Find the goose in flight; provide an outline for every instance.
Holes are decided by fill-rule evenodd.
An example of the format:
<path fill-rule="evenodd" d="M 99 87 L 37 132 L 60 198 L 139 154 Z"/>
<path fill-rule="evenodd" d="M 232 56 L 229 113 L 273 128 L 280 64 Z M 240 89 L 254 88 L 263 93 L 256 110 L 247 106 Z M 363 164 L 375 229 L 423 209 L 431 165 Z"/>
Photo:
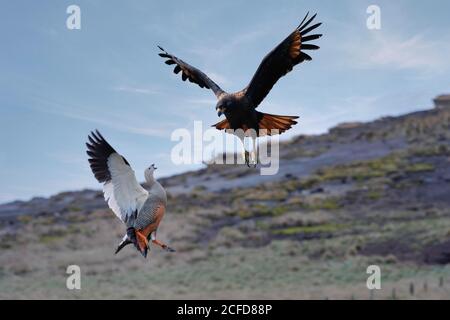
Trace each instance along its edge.
<path fill-rule="evenodd" d="M 167 201 L 166 192 L 159 182 L 154 179 L 154 171 L 157 169 L 154 164 L 144 170 L 144 174 L 146 182 L 149 187 L 148 191 L 141 186 L 136 179 L 134 172 L 127 160 L 117 152 L 103 137 L 97 129 L 88 136 L 87 150 L 89 164 L 95 177 L 99 182 L 104 184 L 103 189 L 105 199 L 113 213 L 125 224 L 127 228 L 126 233 L 116 250 L 116 254 L 124 247 L 129 244 L 133 244 L 140 253 L 146 258 L 149 247 L 149 241 L 161 247 L 167 251 L 176 251 L 156 239 L 156 235 L 157 229 L 164 215 Z"/>
<path fill-rule="evenodd" d="M 264 58 L 247 87 L 237 93 L 228 93 L 223 90 L 203 72 L 164 50 L 163 48 L 158 46 L 161 51 L 160 56 L 166 59 L 165 64 L 170 65 L 175 65 L 174 70 L 175 75 L 181 72 L 182 81 L 188 80 L 203 88 L 212 89 L 217 99 L 216 109 L 218 116 L 225 115 L 225 119 L 214 125 L 218 130 L 225 130 L 238 136 L 244 145 L 244 136 L 251 136 L 253 141 L 253 152 L 255 152 L 255 141 L 257 136 L 270 135 L 284 132 L 296 124 L 297 116 L 286 116 L 269 114 L 256 111 L 257 107 L 264 99 L 278 80 L 292 70 L 294 66 L 303 62 L 313 60 L 305 51 L 308 50 L 318 50 L 318 46 L 307 42 L 320 38 L 323 34 L 308 34 L 322 24 L 320 22 L 309 26 L 316 16 L 316 14 L 308 19 L 309 12 L 298 27 L 285 39 L 268 54 Z M 245 162 L 249 167 L 249 153 L 244 147 Z M 259 161 L 256 157 L 255 164 Z"/>

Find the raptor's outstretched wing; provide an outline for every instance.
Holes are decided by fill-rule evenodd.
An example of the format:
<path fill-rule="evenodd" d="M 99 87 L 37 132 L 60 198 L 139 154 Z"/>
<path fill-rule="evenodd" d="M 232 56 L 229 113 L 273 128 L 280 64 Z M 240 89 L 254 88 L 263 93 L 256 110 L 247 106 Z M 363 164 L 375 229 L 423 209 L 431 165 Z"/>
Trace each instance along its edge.
<path fill-rule="evenodd" d="M 254 107 L 257 107 L 267 95 L 278 80 L 292 70 L 294 66 L 306 60 L 313 60 L 310 56 L 302 50 L 315 50 L 320 48 L 315 45 L 306 42 L 320 38 L 323 34 L 318 34 L 308 35 L 308 33 L 321 25 L 321 22 L 308 27 L 316 16 L 314 14 L 307 22 L 308 13 L 300 25 L 282 42 L 263 59 L 261 63 L 248 86 L 244 91 L 247 97 L 251 100 Z"/>
<path fill-rule="evenodd" d="M 98 181 L 105 184 L 103 188 L 105 199 L 112 210 L 123 222 L 127 223 L 131 216 L 137 213 L 140 209 L 148 196 L 148 192 L 140 185 L 136 179 L 135 174 L 127 160 L 118 153 L 112 147 L 96 129 L 96 132 L 92 132 L 88 138 L 89 142 L 86 143 L 90 166 L 93 173 Z"/>
<path fill-rule="evenodd" d="M 160 57 L 168 59 L 164 62 L 168 65 L 174 65 L 175 63 L 174 73 L 177 74 L 181 71 L 182 73 L 182 79 L 184 82 L 187 78 L 191 82 L 195 83 L 203 88 L 211 89 L 218 99 L 221 95 L 225 93 L 220 87 L 205 74 L 201 71 L 173 55 L 172 55 L 165 51 L 162 47 L 158 46 L 158 48 L 163 52 L 158 54 Z"/>

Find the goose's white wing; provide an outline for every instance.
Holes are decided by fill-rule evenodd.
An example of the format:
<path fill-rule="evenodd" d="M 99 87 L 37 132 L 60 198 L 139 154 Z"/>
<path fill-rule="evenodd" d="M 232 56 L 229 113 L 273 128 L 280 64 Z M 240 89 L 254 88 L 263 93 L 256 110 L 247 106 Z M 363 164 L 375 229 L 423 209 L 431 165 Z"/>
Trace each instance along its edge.
<path fill-rule="evenodd" d="M 148 192 L 140 185 L 136 179 L 134 172 L 127 160 L 114 150 L 97 130 L 88 137 L 89 141 L 86 145 L 88 149 L 86 153 L 90 156 L 89 161 L 92 171 L 99 182 L 104 183 L 103 188 L 105 199 L 112 211 L 126 224 L 131 216 L 139 211 L 148 196 Z"/>

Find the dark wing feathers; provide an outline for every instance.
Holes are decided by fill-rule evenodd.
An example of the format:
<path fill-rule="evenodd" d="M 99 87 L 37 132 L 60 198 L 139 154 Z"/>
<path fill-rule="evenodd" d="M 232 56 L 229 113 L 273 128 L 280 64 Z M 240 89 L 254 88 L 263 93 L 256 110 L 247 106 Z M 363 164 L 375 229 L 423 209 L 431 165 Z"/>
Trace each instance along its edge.
<path fill-rule="evenodd" d="M 320 48 L 316 45 L 304 43 L 320 38 L 323 34 L 318 34 L 308 35 L 309 32 L 319 27 L 322 23 L 317 23 L 311 26 L 309 26 L 316 16 L 316 14 L 307 20 L 309 13 L 308 13 L 297 28 L 282 42 L 263 59 L 252 79 L 250 83 L 244 91 L 246 95 L 250 100 L 255 108 L 260 104 L 267 95 L 278 80 L 292 70 L 294 66 L 305 61 L 312 60 L 311 56 L 305 53 L 303 50 L 316 50 Z"/>
<path fill-rule="evenodd" d="M 86 152 L 90 158 L 88 160 L 92 171 L 96 178 L 100 183 L 107 182 L 111 180 L 111 174 L 108 167 L 108 159 L 112 154 L 117 153 L 114 149 L 103 137 L 97 129 L 96 131 L 91 133 L 88 137 L 88 143 L 86 143 L 87 148 Z M 126 159 L 122 157 L 125 163 L 129 165 Z"/>
<path fill-rule="evenodd" d="M 315 29 L 321 25 L 323 23 L 318 23 L 304 30 L 299 30 L 299 33 L 300 31 L 302 35 L 304 35 Z"/>
<path fill-rule="evenodd" d="M 173 71 L 176 75 L 177 74 L 181 71 L 181 67 L 178 65 L 176 65 Z"/>
<path fill-rule="evenodd" d="M 297 28 L 297 30 L 301 32 L 305 28 L 311 23 L 316 16 L 318 14 L 314 14 L 307 22 L 303 23 L 307 18 L 309 14 L 309 11 L 303 20 Z"/>
<path fill-rule="evenodd" d="M 305 42 L 315 40 L 321 37 L 323 35 L 319 34 L 314 34 L 316 35 L 310 35 L 302 38 L 302 41 Z"/>
<path fill-rule="evenodd" d="M 205 74 L 199 70 L 173 55 L 172 55 L 165 51 L 162 47 L 158 46 L 158 47 L 163 53 L 159 53 L 159 56 L 168 60 L 164 62 L 168 65 L 176 65 L 173 71 L 177 75 L 181 70 L 182 74 L 182 80 L 185 81 L 188 79 L 189 81 L 198 85 L 202 88 L 211 89 L 218 98 L 225 92 L 213 81 Z"/>
<path fill-rule="evenodd" d="M 302 47 L 303 50 L 316 50 L 320 48 L 319 46 L 311 44 L 303 44 Z"/>

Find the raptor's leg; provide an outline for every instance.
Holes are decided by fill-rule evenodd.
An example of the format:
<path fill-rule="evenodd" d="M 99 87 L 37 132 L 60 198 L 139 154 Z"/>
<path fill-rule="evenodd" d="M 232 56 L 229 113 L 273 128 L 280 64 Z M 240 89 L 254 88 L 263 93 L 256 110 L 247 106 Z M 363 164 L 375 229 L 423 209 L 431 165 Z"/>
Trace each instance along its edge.
<path fill-rule="evenodd" d="M 157 245 L 159 246 L 166 251 L 171 252 L 175 252 L 176 250 L 163 243 L 156 239 L 153 239 L 152 242 Z"/>
<path fill-rule="evenodd" d="M 252 158 L 253 162 L 255 168 L 259 162 L 258 149 L 257 151 L 256 137 L 252 137 L 252 146 L 253 156 Z"/>
<path fill-rule="evenodd" d="M 244 136 L 239 136 L 240 139 L 242 144 L 243 150 L 243 158 L 245 159 L 245 163 L 249 168 L 250 166 L 250 153 L 246 150 L 245 145 Z"/>
<path fill-rule="evenodd" d="M 245 162 L 248 167 L 250 167 L 250 152 L 246 150 L 244 150 L 244 152 Z"/>

